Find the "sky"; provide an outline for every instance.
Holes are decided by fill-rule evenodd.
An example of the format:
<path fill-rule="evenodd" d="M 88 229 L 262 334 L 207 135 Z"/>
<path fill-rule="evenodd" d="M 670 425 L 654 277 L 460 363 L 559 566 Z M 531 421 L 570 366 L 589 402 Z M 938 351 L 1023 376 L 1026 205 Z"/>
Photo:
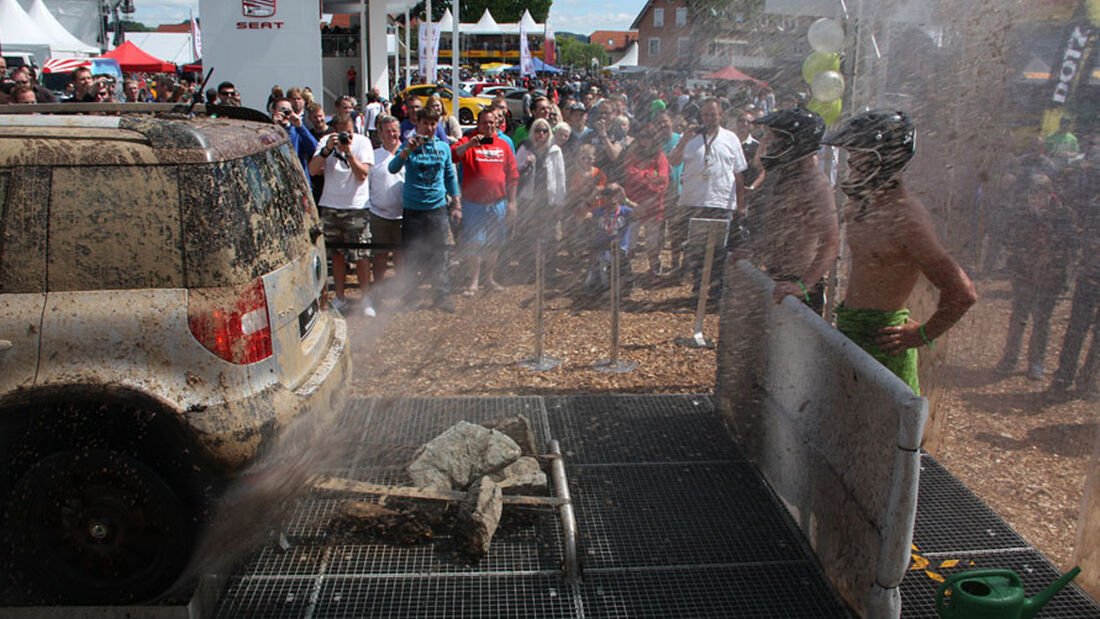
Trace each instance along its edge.
<path fill-rule="evenodd" d="M 596 30 L 627 30 L 637 14 L 645 4 L 645 0 L 554 0 L 551 9 L 550 18 L 551 28 L 556 31 L 568 31 L 587 35 Z M 199 0 L 133 0 L 136 11 L 132 19 L 150 26 L 168 23 L 178 23 L 188 18 L 189 10 L 199 17 Z M 467 17 L 463 17 L 463 21 L 468 21 Z"/>

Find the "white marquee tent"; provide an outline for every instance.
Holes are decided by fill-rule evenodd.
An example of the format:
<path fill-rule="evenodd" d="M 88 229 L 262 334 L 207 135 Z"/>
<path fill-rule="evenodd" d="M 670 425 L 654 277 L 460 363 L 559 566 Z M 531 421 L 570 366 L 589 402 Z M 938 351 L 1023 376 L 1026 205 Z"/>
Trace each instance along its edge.
<path fill-rule="evenodd" d="M 56 56 L 99 55 L 100 50 L 96 47 L 85 43 L 77 38 L 61 25 L 41 0 L 33 0 L 26 13 L 46 37 L 51 41 L 50 45 L 51 53 Z"/>
<path fill-rule="evenodd" d="M 37 17 L 31 17 L 16 0 L 0 0 L 0 44 L 4 53 L 15 52 L 24 52 L 33 54 L 39 66 L 44 64 L 45 60 L 52 56 L 97 56 L 100 51 L 77 40 L 53 19 L 48 19 L 41 13 L 50 14 L 39 0 L 30 8 L 36 11 Z"/>

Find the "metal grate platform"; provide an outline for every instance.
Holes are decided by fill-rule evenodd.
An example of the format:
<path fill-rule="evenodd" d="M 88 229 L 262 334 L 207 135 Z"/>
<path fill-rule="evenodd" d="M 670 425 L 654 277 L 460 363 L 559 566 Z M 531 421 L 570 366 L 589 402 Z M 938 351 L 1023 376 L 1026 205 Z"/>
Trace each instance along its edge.
<path fill-rule="evenodd" d="M 964 571 L 980 569 L 1010 569 L 1019 574 L 1029 597 L 1044 590 L 1063 574 L 1057 569 L 976 496 L 937 462 L 930 454 L 922 453 L 918 501 L 914 539 L 914 558 L 901 586 L 902 618 L 939 618 L 933 599 L 943 578 Z M 1042 618 L 1100 619 L 1100 606 L 1072 583 L 1054 597 L 1036 617 Z"/>
<path fill-rule="evenodd" d="M 561 441 L 577 513 L 584 578 L 580 583 L 567 583 L 561 568 L 564 554 L 560 521 L 551 509 L 526 514 L 525 526 L 500 526 L 488 558 L 475 565 L 446 552 L 447 537 L 416 547 L 341 543 L 327 537 L 339 496 L 322 492 L 299 501 L 282 532 L 292 547 L 284 552 L 273 544 L 259 551 L 233 579 L 219 606 L 218 617 L 721 617 L 848 617 L 785 511 L 729 438 L 708 396 L 609 396 L 353 400 L 340 423 L 343 434 L 339 446 L 350 451 L 332 473 L 374 483 L 397 484 L 408 482 L 403 467 L 416 447 L 461 420 L 479 423 L 519 413 L 530 418 L 540 445 L 555 437 Z"/>
<path fill-rule="evenodd" d="M 1028 548 L 1029 544 L 975 495 L 928 454 L 922 454 L 914 544 L 921 553 L 950 552 Z"/>
<path fill-rule="evenodd" d="M 572 494 L 577 500 L 581 558 L 587 567 L 616 567 L 762 563 L 805 560 L 806 554 L 785 511 L 780 510 L 756 473 L 748 463 L 713 463 L 713 464 L 586 466 L 571 474 Z"/>
<path fill-rule="evenodd" d="M 531 419 L 540 446 L 555 438 L 561 442 L 577 516 L 583 577 L 580 582 L 567 583 L 561 568 L 564 552 L 562 525 L 552 510 L 525 512 L 525 526 L 501 526 L 486 560 L 474 565 L 448 552 L 446 535 L 433 544 L 411 547 L 332 540 L 328 530 L 340 495 L 319 492 L 298 502 L 282 532 L 292 547 L 284 552 L 274 542 L 256 553 L 232 579 L 219 604 L 218 617 L 671 617 L 849 617 L 781 503 L 735 446 L 706 395 L 600 396 L 354 400 L 344 415 L 337 447 L 348 452 L 332 473 L 384 485 L 408 483 L 403 467 L 416 447 L 462 419 L 476 423 L 520 413 Z M 1030 596 L 1058 578 L 1058 571 L 931 457 L 923 455 L 915 539 L 918 554 L 929 561 L 925 569 L 911 569 L 902 584 L 903 618 L 934 618 L 933 596 L 939 584 L 924 570 L 944 576 L 965 569 L 1004 567 L 1020 572 Z M 1055 598 L 1038 617 L 1100 618 L 1100 607 L 1072 585 Z M 959 559 L 957 567 L 939 567 L 946 559 Z"/>

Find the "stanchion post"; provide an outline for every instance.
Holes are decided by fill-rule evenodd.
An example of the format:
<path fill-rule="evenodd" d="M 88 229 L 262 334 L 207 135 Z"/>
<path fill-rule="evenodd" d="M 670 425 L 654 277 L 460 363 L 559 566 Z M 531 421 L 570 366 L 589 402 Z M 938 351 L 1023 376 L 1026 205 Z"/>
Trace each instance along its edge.
<path fill-rule="evenodd" d="M 680 345 L 696 348 L 714 348 L 714 340 L 704 337 L 703 331 L 706 306 L 709 299 L 710 280 L 714 265 L 714 259 L 717 247 L 717 236 L 723 227 L 728 227 L 728 223 L 723 220 L 713 220 L 693 219 L 692 221 L 699 221 L 706 227 L 706 241 L 703 267 L 700 282 L 699 293 L 692 337 L 686 337 L 676 338 L 675 342 Z"/>
<path fill-rule="evenodd" d="M 544 355 L 544 323 L 543 312 L 544 308 L 545 266 L 544 244 L 542 239 L 538 239 L 536 243 L 535 275 L 536 285 L 535 313 L 536 317 L 535 326 L 535 354 L 533 358 L 520 362 L 521 366 L 531 370 L 542 371 L 554 369 L 560 365 L 561 360 Z"/>
<path fill-rule="evenodd" d="M 620 277 L 621 260 L 619 244 L 621 240 L 613 235 L 609 247 L 611 257 L 610 264 L 610 272 L 611 328 L 611 349 L 610 358 L 597 361 L 593 368 L 601 371 L 615 373 L 626 373 L 634 370 L 638 366 L 633 361 L 621 361 L 618 356 L 619 343 Z"/>

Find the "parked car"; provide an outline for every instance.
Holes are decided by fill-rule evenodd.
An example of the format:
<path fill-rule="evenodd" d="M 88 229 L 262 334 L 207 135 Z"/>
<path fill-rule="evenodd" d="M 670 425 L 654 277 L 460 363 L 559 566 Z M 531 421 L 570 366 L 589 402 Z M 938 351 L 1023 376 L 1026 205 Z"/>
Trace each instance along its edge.
<path fill-rule="evenodd" d="M 490 96 L 490 94 L 494 88 L 505 87 L 505 88 L 510 87 L 508 84 L 492 82 L 479 82 L 472 85 L 472 87 L 467 87 L 466 89 L 476 96 Z"/>
<path fill-rule="evenodd" d="M 458 118 L 460 123 L 466 125 L 475 124 L 478 113 L 484 108 L 491 105 L 491 99 L 482 97 L 476 97 L 467 91 L 459 89 L 459 111 Z M 420 98 L 423 103 L 431 94 L 438 94 L 443 98 L 444 108 L 448 114 L 453 114 L 452 109 L 453 94 L 450 88 L 443 85 L 432 85 L 417 85 L 409 87 L 401 92 L 402 100 L 407 101 L 412 97 Z"/>
<path fill-rule="evenodd" d="M 512 116 L 518 123 L 522 123 L 524 118 L 523 109 L 523 97 L 529 90 L 522 88 L 514 88 L 502 93 L 505 98 Z M 534 96 L 547 96 L 544 90 L 534 90 Z"/>
<path fill-rule="evenodd" d="M 270 123 L 236 120 L 225 114 L 265 116 L 247 108 L 222 108 L 220 117 L 188 117 L 170 104 L 11 105 L 0 117 L 0 481 L 4 575 L 14 575 L 19 603 L 127 604 L 157 597 L 175 582 L 193 554 L 196 537 L 225 484 L 265 455 L 281 429 L 308 415 L 318 424 L 341 409 L 350 368 L 346 322 L 326 301 L 325 247 L 317 211 L 304 172 L 282 129 Z M 120 115 L 80 115 L 106 110 Z"/>

